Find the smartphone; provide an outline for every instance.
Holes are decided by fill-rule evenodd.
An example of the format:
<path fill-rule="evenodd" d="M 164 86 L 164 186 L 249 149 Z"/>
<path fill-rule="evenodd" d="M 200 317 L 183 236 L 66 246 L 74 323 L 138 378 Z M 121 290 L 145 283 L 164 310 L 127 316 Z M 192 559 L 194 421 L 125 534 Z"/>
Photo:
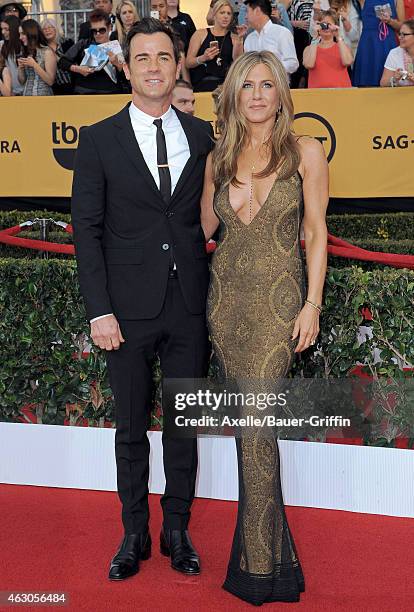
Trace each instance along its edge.
<path fill-rule="evenodd" d="M 210 41 L 210 48 L 218 48 L 219 46 L 219 45 L 218 41 L 214 40 L 215 41 Z"/>
<path fill-rule="evenodd" d="M 159 19 L 159 11 L 157 10 L 151 10 L 150 13 L 151 18 L 158 19 Z"/>

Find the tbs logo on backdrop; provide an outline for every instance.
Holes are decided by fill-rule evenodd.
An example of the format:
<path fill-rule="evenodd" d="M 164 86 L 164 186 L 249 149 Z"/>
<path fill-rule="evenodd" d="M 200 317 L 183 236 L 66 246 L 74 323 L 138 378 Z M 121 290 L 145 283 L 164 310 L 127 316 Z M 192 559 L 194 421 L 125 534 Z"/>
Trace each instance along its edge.
<path fill-rule="evenodd" d="M 336 136 L 333 127 L 325 118 L 318 114 L 310 112 L 303 112 L 295 114 L 295 130 L 297 134 L 309 135 L 319 140 L 324 147 L 327 157 L 327 161 L 330 162 L 334 156 L 336 149 Z M 301 121 L 303 118 L 305 121 Z"/>
<path fill-rule="evenodd" d="M 76 151 L 80 127 L 79 129 L 63 121 L 59 123 L 55 122 L 52 122 L 52 131 L 53 153 L 55 159 L 58 164 L 65 169 L 72 171 L 74 167 L 74 160 Z M 74 145 L 70 148 L 60 146 L 62 145 Z"/>

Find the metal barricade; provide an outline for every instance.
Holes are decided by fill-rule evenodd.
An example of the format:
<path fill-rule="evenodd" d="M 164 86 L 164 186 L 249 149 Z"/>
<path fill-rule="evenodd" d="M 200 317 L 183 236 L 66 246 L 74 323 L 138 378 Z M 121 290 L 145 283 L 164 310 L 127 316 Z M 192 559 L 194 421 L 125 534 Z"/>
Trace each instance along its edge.
<path fill-rule="evenodd" d="M 41 10 L 41 3 L 35 0 L 31 4 L 31 9 L 28 13 L 29 17 L 39 22 L 45 19 L 50 18 L 55 20 L 59 29 L 62 31 L 64 38 L 71 38 L 77 43 L 80 24 L 87 21 L 91 8 L 68 9 L 62 10 L 55 10 L 47 11 Z M 149 16 L 150 12 L 150 0 L 134 0 L 140 17 Z M 116 6 L 114 1 L 114 7 Z"/>

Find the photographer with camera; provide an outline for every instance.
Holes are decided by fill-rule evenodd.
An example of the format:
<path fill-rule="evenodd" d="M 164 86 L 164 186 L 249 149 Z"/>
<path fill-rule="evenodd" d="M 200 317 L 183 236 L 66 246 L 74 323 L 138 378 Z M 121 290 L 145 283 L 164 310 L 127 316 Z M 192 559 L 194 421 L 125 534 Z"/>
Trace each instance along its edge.
<path fill-rule="evenodd" d="M 402 23 L 399 34 L 400 45 L 390 51 L 385 62 L 383 74 L 380 83 L 380 87 L 395 86 L 414 86 L 414 19 L 410 19 Z"/>
<path fill-rule="evenodd" d="M 320 21 L 316 22 L 316 31 L 317 37 L 313 39 L 310 45 L 304 50 L 303 61 L 304 67 L 308 69 L 309 73 L 308 84 L 308 88 L 342 88 L 351 87 L 351 83 L 347 68 L 353 61 L 352 51 L 345 43 L 339 32 L 337 12 L 330 10 L 320 12 L 321 17 Z"/>

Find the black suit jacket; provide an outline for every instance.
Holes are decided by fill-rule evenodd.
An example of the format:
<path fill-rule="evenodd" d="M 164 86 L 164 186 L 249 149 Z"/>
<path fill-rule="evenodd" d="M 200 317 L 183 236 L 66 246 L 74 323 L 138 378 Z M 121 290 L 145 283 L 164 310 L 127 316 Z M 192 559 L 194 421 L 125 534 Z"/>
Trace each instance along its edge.
<path fill-rule="evenodd" d="M 145 162 L 135 137 L 130 119 L 128 105 L 121 112 L 98 123 L 81 129 L 75 165 L 72 193 L 72 219 L 80 285 L 89 319 L 112 312 L 120 319 L 147 319 L 157 317 L 162 307 L 167 287 L 171 248 L 177 267 L 179 280 L 186 306 L 191 314 L 201 314 L 205 309 L 208 281 L 208 267 L 204 236 L 200 223 L 200 206 L 206 158 L 213 146 L 213 131 L 210 124 L 174 109 L 188 138 L 190 157 L 181 175 L 168 206 L 164 202 L 159 190 Z"/>

